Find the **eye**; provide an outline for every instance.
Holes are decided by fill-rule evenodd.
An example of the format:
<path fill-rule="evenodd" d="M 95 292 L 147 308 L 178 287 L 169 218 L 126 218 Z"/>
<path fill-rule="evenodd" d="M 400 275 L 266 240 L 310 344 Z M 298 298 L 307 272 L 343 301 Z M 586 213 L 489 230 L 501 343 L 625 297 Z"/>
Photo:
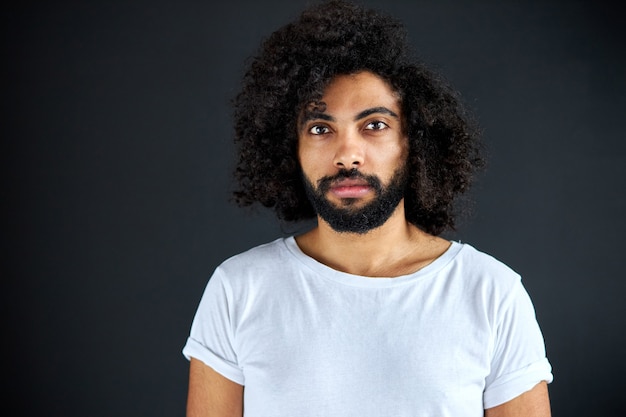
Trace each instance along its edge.
<path fill-rule="evenodd" d="M 373 121 L 368 123 L 365 127 L 366 130 L 382 130 L 389 127 L 386 123 L 376 120 L 378 121 Z"/>
<path fill-rule="evenodd" d="M 330 132 L 330 130 L 327 126 L 321 125 L 315 125 L 311 127 L 310 127 L 308 131 L 310 134 L 315 135 L 321 135 L 326 134 Z"/>

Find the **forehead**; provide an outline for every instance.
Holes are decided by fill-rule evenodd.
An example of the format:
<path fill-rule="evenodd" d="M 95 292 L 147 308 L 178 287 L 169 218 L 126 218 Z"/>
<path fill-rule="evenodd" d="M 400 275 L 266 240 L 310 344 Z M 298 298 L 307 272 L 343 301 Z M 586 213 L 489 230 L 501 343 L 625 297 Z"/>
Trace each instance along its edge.
<path fill-rule="evenodd" d="M 399 94 L 394 90 L 388 82 L 379 76 L 370 72 L 365 71 L 360 73 L 341 75 L 335 76 L 330 82 L 324 90 L 321 100 L 325 105 L 327 111 L 332 111 L 333 108 L 364 108 L 374 106 L 381 106 L 392 107 L 396 110 L 399 110 L 400 104 Z"/>

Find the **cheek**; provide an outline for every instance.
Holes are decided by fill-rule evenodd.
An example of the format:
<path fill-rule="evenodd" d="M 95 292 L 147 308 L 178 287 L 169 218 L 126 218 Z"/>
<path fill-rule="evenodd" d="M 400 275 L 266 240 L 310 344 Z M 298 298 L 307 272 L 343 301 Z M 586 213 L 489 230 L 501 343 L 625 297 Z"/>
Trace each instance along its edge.
<path fill-rule="evenodd" d="M 299 164 L 301 170 L 307 178 L 312 179 L 315 175 L 312 169 L 314 169 L 315 165 L 310 157 L 312 156 L 310 152 L 306 152 L 306 150 L 299 149 L 297 155 Z"/>
<path fill-rule="evenodd" d="M 402 162 L 406 162 L 408 158 L 410 151 L 410 147 L 408 140 L 408 138 L 404 138 L 399 147 L 398 153 L 398 157 Z"/>
<path fill-rule="evenodd" d="M 391 164 L 392 165 L 405 161 L 409 154 L 408 143 L 403 142 L 401 143 L 389 144 L 388 146 L 373 153 L 371 156 L 375 158 L 379 163 L 387 165 Z"/>
<path fill-rule="evenodd" d="M 297 160 L 302 170 L 303 169 L 307 166 L 307 160 L 306 156 L 308 155 L 305 148 L 302 144 L 301 142 L 298 142 L 297 150 L 296 152 Z"/>
<path fill-rule="evenodd" d="M 321 152 L 320 150 L 313 147 L 304 145 L 304 146 L 300 145 L 298 149 L 298 153 L 297 154 L 301 169 L 310 176 L 314 172 L 324 166 L 323 163 L 324 152 Z"/>

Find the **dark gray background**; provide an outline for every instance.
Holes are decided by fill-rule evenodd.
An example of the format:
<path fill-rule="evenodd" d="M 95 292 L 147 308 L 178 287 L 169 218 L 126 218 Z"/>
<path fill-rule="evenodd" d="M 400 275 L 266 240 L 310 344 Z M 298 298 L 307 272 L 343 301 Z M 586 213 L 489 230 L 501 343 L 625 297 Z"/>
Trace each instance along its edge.
<path fill-rule="evenodd" d="M 8 284 L 3 291 L 5 405 L 16 405 L 14 416 L 183 416 L 188 365 L 181 353 L 199 297 L 214 267 L 227 256 L 298 229 L 280 225 L 267 213 L 248 214 L 230 203 L 232 156 L 229 100 L 236 91 L 244 60 L 253 52 L 262 36 L 296 16 L 305 1 L 210 1 L 79 1 L 21 2 L 4 8 L 3 164 L 3 281 Z M 594 1 L 387 1 L 371 2 L 404 20 L 418 53 L 457 87 L 480 119 L 490 151 L 490 166 L 474 189 L 475 211 L 454 236 L 500 258 L 521 273 L 535 305 L 556 377 L 550 388 L 555 416 L 625 416 L 625 285 L 621 241 L 624 235 L 626 149 L 624 130 L 626 85 L 623 18 L 610 3 Z"/>

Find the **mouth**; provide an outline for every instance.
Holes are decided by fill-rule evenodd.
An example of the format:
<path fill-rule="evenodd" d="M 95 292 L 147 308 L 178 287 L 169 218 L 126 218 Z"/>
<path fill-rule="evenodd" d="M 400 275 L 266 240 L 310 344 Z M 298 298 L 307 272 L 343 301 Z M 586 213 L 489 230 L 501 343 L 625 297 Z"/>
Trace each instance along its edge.
<path fill-rule="evenodd" d="M 360 198 L 369 193 L 373 189 L 367 181 L 367 180 L 360 178 L 352 179 L 349 178 L 336 181 L 331 184 L 329 191 L 331 194 L 339 198 L 350 199 Z"/>

